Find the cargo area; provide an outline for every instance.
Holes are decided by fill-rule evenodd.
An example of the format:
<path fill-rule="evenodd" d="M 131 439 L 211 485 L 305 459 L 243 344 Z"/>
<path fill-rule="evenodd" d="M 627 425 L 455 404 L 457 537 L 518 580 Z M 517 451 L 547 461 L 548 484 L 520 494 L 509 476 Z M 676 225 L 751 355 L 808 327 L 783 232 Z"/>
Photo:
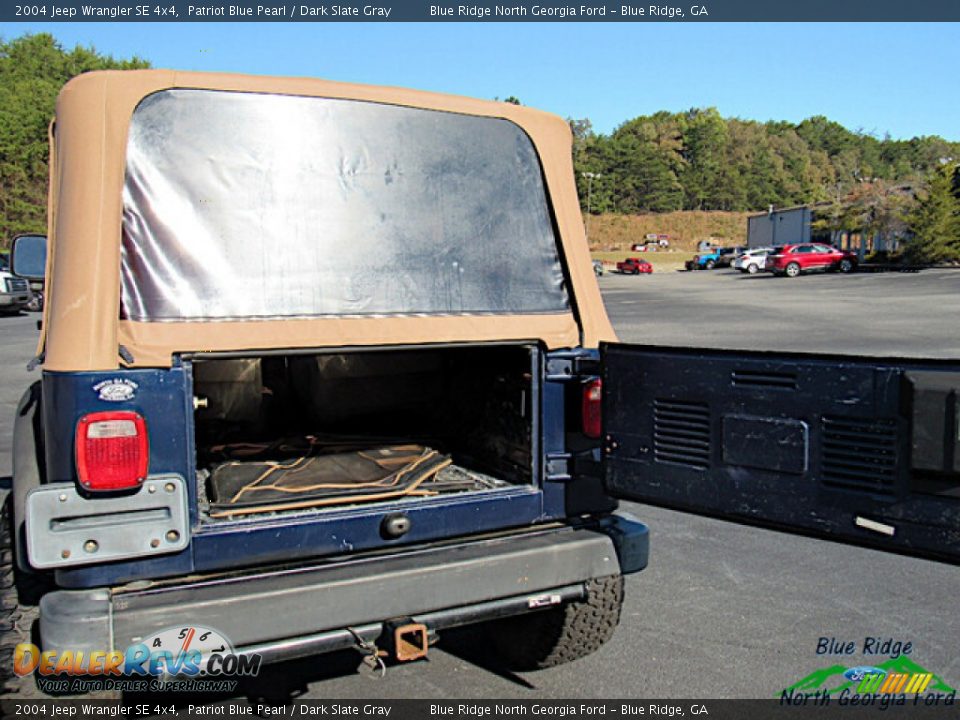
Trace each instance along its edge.
<path fill-rule="evenodd" d="M 499 345 L 406 350 L 343 352 L 193 360 L 196 459 L 199 509 L 203 522 L 266 517 L 280 513 L 311 512 L 377 502 L 413 501 L 452 493 L 493 492 L 532 482 L 532 426 L 537 358 L 534 346 Z"/>

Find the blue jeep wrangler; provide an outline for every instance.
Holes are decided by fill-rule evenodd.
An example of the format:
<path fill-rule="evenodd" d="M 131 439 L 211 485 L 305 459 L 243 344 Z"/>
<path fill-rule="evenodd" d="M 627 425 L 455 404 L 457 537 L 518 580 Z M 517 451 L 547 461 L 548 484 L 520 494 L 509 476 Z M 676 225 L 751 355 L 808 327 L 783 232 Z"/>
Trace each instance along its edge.
<path fill-rule="evenodd" d="M 13 488 L 0 529 L 11 587 L 5 591 L 3 639 L 6 693 L 30 694 L 45 667 L 33 655 L 84 657 L 100 666 L 120 651 L 126 658 L 108 672 L 177 675 L 182 652 L 197 653 L 204 670 L 220 655 L 271 662 L 352 647 L 401 660 L 423 657 L 440 630 L 488 621 L 487 636 L 513 668 L 542 668 L 589 654 L 611 638 L 619 618 L 625 576 L 647 565 L 647 528 L 616 510 L 602 480 L 599 342 L 613 341 L 583 234 L 570 160 L 570 132 L 562 119 L 510 104 L 320 81 L 153 71 L 86 73 L 67 84 L 59 96 L 54 128 L 49 239 L 30 237 L 14 245 L 14 272 L 48 282 L 39 358 L 43 375 L 22 400 L 16 420 Z"/>
<path fill-rule="evenodd" d="M 685 263 L 685 269 L 689 271 L 692 270 L 709 270 L 715 267 L 720 258 L 720 252 L 718 247 L 699 253 Z"/>
<path fill-rule="evenodd" d="M 744 249 L 738 246 L 733 248 L 713 248 L 701 252 L 685 263 L 686 270 L 710 270 L 720 267 L 729 267 L 738 254 Z"/>

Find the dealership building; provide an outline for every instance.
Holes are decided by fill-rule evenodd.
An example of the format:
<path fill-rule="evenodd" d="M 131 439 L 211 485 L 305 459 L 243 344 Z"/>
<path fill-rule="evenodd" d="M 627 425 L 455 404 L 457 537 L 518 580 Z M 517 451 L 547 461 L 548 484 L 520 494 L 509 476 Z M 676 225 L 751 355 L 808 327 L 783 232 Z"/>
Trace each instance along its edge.
<path fill-rule="evenodd" d="M 895 251 L 904 237 L 897 233 L 875 233 L 871 234 L 860 232 L 822 230 L 813 227 L 819 212 L 823 212 L 831 206 L 828 202 L 780 209 L 775 209 L 772 205 L 767 212 L 748 216 L 748 228 L 747 245 L 751 248 L 810 242 L 819 242 L 833 245 L 839 248 L 856 252 L 862 260 L 866 254 L 876 251 Z"/>

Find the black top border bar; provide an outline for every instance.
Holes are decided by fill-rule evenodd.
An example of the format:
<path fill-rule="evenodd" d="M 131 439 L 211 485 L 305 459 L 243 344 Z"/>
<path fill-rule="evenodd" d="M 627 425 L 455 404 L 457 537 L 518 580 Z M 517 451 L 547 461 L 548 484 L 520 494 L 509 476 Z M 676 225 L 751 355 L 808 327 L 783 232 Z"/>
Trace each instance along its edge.
<path fill-rule="evenodd" d="M 432 2 L 376 0 L 369 2 L 324 2 L 320 0 L 161 0 L 26 0 L 7 0 L 0 8 L 0 22 L 435 22 L 629 22 L 633 23 L 692 22 L 960 22 L 960 2 L 956 0 L 665 0 L 654 2 L 603 2 L 596 0 L 516 0 L 498 3 L 481 1 L 459 3 L 436 0 Z"/>

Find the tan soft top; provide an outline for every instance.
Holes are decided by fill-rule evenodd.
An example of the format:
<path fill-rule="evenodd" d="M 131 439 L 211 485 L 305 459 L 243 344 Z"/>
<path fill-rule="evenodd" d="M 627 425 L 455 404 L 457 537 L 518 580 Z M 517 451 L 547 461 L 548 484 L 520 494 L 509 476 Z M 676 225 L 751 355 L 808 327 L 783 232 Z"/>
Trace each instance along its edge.
<path fill-rule="evenodd" d="M 123 365 L 169 367 L 174 354 L 184 352 L 254 351 L 263 349 L 517 340 L 541 341 L 550 348 L 596 345 L 615 338 L 604 309 L 588 253 L 573 176 L 570 131 L 564 119 L 516 105 L 400 89 L 347 84 L 319 80 L 150 70 L 87 73 L 70 81 L 59 94 L 51 148 L 48 277 L 48 294 L 42 343 L 47 371 L 109 370 Z M 561 253 L 568 271 L 573 310 L 561 314 L 358 317 L 202 322 L 139 322 L 119 319 L 121 234 L 128 129 L 134 109 L 145 96 L 172 87 L 349 99 L 507 119 L 526 131 L 539 155 L 558 232 Z M 120 345 L 134 357 L 131 364 L 120 359 Z"/>

